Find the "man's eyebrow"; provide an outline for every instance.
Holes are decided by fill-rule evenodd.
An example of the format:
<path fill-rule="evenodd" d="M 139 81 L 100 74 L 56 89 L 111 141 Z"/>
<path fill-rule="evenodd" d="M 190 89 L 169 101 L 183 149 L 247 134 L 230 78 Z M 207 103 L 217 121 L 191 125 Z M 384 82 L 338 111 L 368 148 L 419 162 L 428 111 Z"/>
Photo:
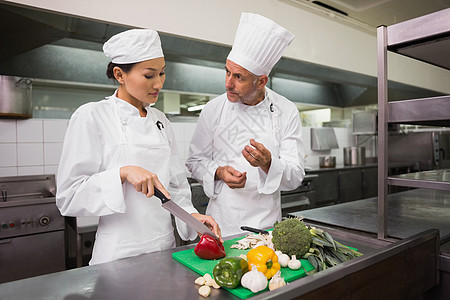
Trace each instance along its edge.
<path fill-rule="evenodd" d="M 234 76 L 244 76 L 242 73 L 238 72 L 234 72 L 233 75 Z M 231 73 L 227 68 L 226 66 L 225 69 L 226 71 Z"/>

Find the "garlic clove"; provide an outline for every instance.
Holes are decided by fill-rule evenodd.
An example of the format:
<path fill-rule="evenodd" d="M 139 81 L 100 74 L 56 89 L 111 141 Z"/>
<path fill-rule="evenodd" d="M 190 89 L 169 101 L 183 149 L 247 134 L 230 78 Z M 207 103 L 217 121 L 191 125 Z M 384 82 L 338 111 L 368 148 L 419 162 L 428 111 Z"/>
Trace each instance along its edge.
<path fill-rule="evenodd" d="M 214 279 L 212 281 L 212 287 L 216 289 L 219 289 L 220 287 Z"/>
<path fill-rule="evenodd" d="M 281 287 L 286 285 L 286 284 L 285 280 L 281 277 L 281 273 L 279 270 L 272 278 L 269 282 L 269 290 L 274 290 Z"/>
<path fill-rule="evenodd" d="M 198 291 L 200 295 L 204 297 L 208 297 L 209 296 L 211 292 L 211 288 L 210 287 L 205 285 L 205 286 L 200 287 Z"/>
<path fill-rule="evenodd" d="M 202 277 L 206 280 L 204 281 L 209 281 L 213 278 L 212 277 L 209 273 L 204 273 L 206 274 Z"/>
<path fill-rule="evenodd" d="M 205 277 L 199 277 L 195 280 L 195 284 L 200 285 L 204 285 L 206 281 L 204 278 Z"/>

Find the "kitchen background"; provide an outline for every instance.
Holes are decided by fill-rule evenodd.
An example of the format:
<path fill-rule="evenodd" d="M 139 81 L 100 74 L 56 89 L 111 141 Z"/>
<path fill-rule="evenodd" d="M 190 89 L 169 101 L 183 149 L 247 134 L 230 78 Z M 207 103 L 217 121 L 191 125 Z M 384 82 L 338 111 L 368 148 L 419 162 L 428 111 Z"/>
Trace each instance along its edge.
<path fill-rule="evenodd" d="M 0 120 L 0 154 L 0 176 L 14 176 L 46 174 L 56 174 L 63 143 L 65 132 L 69 121 L 65 119 L 37 119 L 33 118 L 28 120 Z M 189 144 L 196 125 L 196 123 L 186 123 L 174 122 L 172 123 L 180 156 L 180 163 L 184 164 L 187 158 Z M 335 155 L 337 159 L 337 163 L 343 164 L 343 147 L 354 145 L 354 139 L 350 128 L 335 128 L 336 136 L 339 142 L 339 149 L 334 149 L 327 151 L 328 155 Z M 306 162 L 306 166 L 318 168 L 319 163 L 318 156 L 323 155 L 323 151 L 319 152 L 310 150 L 310 127 L 303 127 L 303 134 L 307 157 Z M 189 174 L 186 168 L 187 176 Z"/>
<path fill-rule="evenodd" d="M 269 87 L 293 101 L 301 113 L 307 168 L 320 177 L 315 191 L 303 190 L 307 197 L 292 196 L 295 208 L 311 206 L 327 205 L 376 196 L 376 122 L 371 122 L 371 132 L 354 134 L 353 114 L 364 112 L 370 113 L 377 109 L 376 38 L 375 27 L 380 24 L 388 25 L 445 8 L 450 6 L 447 0 L 414 1 L 419 10 L 414 14 L 404 14 L 403 1 L 357 1 L 339 0 L 322 1 L 346 11 L 351 15 L 337 13 L 307 0 L 204 1 L 200 0 L 178 1 L 144 1 L 130 0 L 126 7 L 120 1 L 101 0 L 93 1 L 0 0 L 0 33 L 2 40 L 0 55 L 0 87 L 26 90 L 24 101 L 27 111 L 24 115 L 4 115 L 0 120 L 0 177 L 56 173 L 68 120 L 75 109 L 86 102 L 97 101 L 113 93 L 115 84 L 106 78 L 105 71 L 108 61 L 101 51 L 102 43 L 114 34 L 131 27 L 150 27 L 160 32 L 167 64 L 167 81 L 156 107 L 167 114 L 173 125 L 182 165 L 187 157 L 189 144 L 201 106 L 213 97 L 224 92 L 224 63 L 233 40 L 241 11 L 251 11 L 272 18 L 293 32 L 297 37 L 270 75 Z M 409 126 L 391 128 L 390 143 L 398 149 L 389 160 L 410 171 L 449 167 L 450 134 L 442 134 L 447 129 Z M 449 75 L 445 70 L 403 57 L 389 55 L 389 96 L 391 101 L 450 94 Z M 95 222 L 78 218 L 76 225 L 77 245 L 69 245 L 69 258 L 79 257 L 80 251 L 88 257 L 94 238 Z M 366 146 L 367 168 L 343 168 L 343 149 L 349 146 Z M 330 129 L 336 136 L 337 148 L 313 151 L 311 131 L 320 128 Z M 319 156 L 335 156 L 337 168 L 319 168 Z M 12 97 L 0 97 L 0 108 L 5 103 Z M 436 145 L 434 137 L 440 136 L 440 142 Z M 389 15 L 385 8 L 396 13 Z M 193 192 L 195 198 L 204 197 Z M 366 22 L 357 21 L 361 16 Z"/>
<path fill-rule="evenodd" d="M 0 153 L 4 153 L 0 159 L 0 176 L 47 174 L 56 173 L 67 123 L 73 111 L 86 102 L 97 101 L 113 93 L 115 83 L 104 76 L 108 60 L 101 51 L 102 43 L 112 35 L 130 27 L 66 15 L 6 4 L 0 2 L 0 32 L 9 45 L 0 51 L 0 66 L 1 84 L 3 91 L 0 108 L 9 109 L 8 102 L 21 101 L 28 111 L 14 119 L 0 119 Z M 370 75 L 287 57 L 283 57 L 270 74 L 269 87 L 293 101 L 301 113 L 307 167 L 314 169 L 319 167 L 319 156 L 330 155 L 336 157 L 336 164 L 343 165 L 343 148 L 350 146 L 365 146 L 367 158 L 376 158 L 376 136 L 374 132 L 362 138 L 353 134 L 353 113 L 376 110 L 376 77 Z M 224 92 L 224 63 L 231 47 L 221 44 L 182 37 L 160 32 L 166 59 L 167 75 L 164 92 L 160 96 L 156 107 L 167 114 L 172 121 L 183 166 L 188 154 L 188 146 L 201 108 L 207 101 Z M 439 69 L 432 69 L 436 74 L 431 81 L 431 88 L 394 81 L 389 81 L 389 96 L 394 100 L 442 95 L 449 88 Z M 328 127 L 333 130 L 338 142 L 337 148 L 316 151 L 311 149 L 311 128 Z M 366 44 L 362 38 L 375 33 L 368 27 L 362 27 L 361 23 L 354 25 L 362 45 Z M 24 92 L 21 100 L 13 99 L 5 91 L 20 90 Z M 421 82 L 427 83 L 430 70 L 424 68 Z M 1 111 L 3 117 L 11 117 L 7 111 Z M 302 42 L 306 33 L 302 33 L 299 38 Z"/>

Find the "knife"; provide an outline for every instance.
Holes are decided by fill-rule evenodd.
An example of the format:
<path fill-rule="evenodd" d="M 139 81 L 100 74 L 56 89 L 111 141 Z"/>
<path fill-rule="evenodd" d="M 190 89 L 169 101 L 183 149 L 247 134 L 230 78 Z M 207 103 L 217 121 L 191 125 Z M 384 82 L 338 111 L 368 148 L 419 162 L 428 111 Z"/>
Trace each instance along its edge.
<path fill-rule="evenodd" d="M 213 237 L 217 238 L 216 236 L 209 228 L 186 211 L 170 199 L 167 198 L 160 190 L 155 187 L 154 190 L 154 195 L 162 201 L 162 207 L 169 211 L 169 212 L 183 221 L 190 227 L 202 235 L 204 234 L 208 234 Z"/>
<path fill-rule="evenodd" d="M 240 226 L 241 230 L 248 231 L 256 233 L 267 234 L 269 234 L 269 232 L 265 230 L 255 228 L 247 226 Z"/>

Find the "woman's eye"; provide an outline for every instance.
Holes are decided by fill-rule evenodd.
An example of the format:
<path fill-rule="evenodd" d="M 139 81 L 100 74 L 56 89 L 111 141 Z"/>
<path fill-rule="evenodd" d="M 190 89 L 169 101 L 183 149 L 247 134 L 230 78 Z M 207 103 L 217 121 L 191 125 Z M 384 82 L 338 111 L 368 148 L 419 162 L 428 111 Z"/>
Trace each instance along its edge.
<path fill-rule="evenodd" d="M 162 72 L 158 75 L 163 76 L 165 75 L 165 72 Z"/>
<path fill-rule="evenodd" d="M 150 79 L 154 77 L 151 75 L 145 75 L 145 78 Z"/>

